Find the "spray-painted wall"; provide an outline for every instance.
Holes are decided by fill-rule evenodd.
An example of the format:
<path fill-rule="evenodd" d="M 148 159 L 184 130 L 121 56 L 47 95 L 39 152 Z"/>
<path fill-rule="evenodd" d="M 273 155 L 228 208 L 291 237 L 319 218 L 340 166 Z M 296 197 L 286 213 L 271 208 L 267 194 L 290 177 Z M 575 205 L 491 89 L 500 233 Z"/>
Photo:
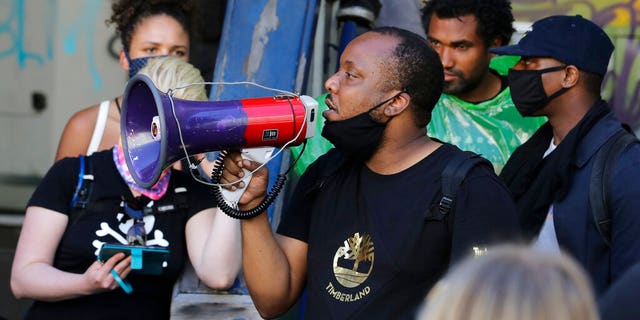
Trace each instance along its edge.
<path fill-rule="evenodd" d="M 120 94 L 124 87 L 126 76 L 109 52 L 119 49 L 117 40 L 115 48 L 109 49 L 114 27 L 106 27 L 105 22 L 110 12 L 110 1 L 101 0 L 0 0 L 0 208 L 22 208 L 34 185 L 52 164 L 59 137 L 66 122 L 73 113 L 106 98 L 111 98 Z"/>
<path fill-rule="evenodd" d="M 517 21 L 534 21 L 544 17 L 556 14 L 565 14 L 570 15 L 579 14 L 593 21 L 605 29 L 612 39 L 616 48 L 604 84 L 604 98 L 610 102 L 618 117 L 637 131 L 640 127 L 640 0 L 585 0 L 581 1 L 569 0 L 512 0 L 514 15 Z"/>

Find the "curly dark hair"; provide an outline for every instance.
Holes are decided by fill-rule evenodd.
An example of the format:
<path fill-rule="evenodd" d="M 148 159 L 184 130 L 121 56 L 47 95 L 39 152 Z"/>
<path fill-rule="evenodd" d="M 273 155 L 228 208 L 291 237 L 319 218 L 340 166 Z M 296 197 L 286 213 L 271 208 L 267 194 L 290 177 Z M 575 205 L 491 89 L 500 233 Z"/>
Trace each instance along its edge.
<path fill-rule="evenodd" d="M 119 35 L 124 49 L 129 51 L 133 32 L 137 25 L 144 19 L 149 17 L 163 14 L 174 18 L 184 29 L 191 37 L 192 24 L 191 17 L 195 5 L 189 0 L 115 0 L 112 5 L 112 16 L 106 21 L 107 25 L 112 23 L 116 25 L 116 31 Z"/>
<path fill-rule="evenodd" d="M 393 52 L 393 56 L 389 60 L 382 62 L 388 77 L 385 82 L 387 89 L 397 88 L 403 90 L 409 94 L 414 112 L 417 127 L 425 127 L 431 119 L 431 113 L 443 90 L 443 68 L 438 55 L 424 38 L 410 31 L 394 27 L 381 27 L 371 30 L 371 32 L 390 36 L 397 38 L 399 42 Z"/>
<path fill-rule="evenodd" d="M 485 46 L 490 47 L 495 38 L 499 38 L 501 41 L 500 45 L 505 45 L 509 43 L 512 35 L 515 30 L 512 25 L 514 18 L 512 12 L 511 4 L 509 0 L 428 0 L 422 10 L 422 20 L 423 26 L 427 33 L 431 17 L 435 13 L 438 18 L 456 18 L 465 15 L 471 14 L 475 15 L 478 21 L 477 30 L 477 34 L 483 39 Z"/>

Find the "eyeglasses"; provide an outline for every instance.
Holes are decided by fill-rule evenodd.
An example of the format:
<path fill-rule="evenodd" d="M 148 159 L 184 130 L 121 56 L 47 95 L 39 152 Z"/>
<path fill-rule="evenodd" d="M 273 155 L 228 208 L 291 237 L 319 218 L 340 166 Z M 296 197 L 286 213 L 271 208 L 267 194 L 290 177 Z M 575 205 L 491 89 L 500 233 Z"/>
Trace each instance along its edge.
<path fill-rule="evenodd" d="M 144 211 L 145 207 L 151 200 L 145 196 L 140 196 L 132 199 L 123 199 L 125 212 L 129 217 L 133 219 L 133 223 L 127 232 L 126 238 L 129 245 L 146 245 L 147 234 L 144 225 L 144 221 L 143 219 L 145 215 Z"/>

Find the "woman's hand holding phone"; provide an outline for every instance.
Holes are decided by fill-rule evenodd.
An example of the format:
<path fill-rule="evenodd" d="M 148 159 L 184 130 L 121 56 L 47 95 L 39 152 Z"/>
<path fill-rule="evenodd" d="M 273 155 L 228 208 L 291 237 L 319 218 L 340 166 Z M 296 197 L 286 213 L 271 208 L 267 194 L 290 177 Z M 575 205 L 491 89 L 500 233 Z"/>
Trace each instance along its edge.
<path fill-rule="evenodd" d="M 93 263 L 85 272 L 83 275 L 86 281 L 88 289 L 87 294 L 111 291 L 118 288 L 119 284 L 111 273 L 112 268 L 121 279 L 125 279 L 131 271 L 131 256 L 127 256 L 123 253 L 119 252 L 103 262 L 98 260 Z"/>

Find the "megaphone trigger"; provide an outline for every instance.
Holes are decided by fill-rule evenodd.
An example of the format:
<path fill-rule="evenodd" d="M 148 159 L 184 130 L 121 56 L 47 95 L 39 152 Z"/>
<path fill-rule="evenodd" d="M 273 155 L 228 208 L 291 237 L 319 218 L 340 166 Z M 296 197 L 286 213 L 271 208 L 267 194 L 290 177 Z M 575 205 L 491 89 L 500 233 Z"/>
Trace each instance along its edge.
<path fill-rule="evenodd" d="M 240 180 L 244 182 L 244 186 L 233 191 L 226 189 L 221 186 L 217 186 L 220 190 L 224 198 L 226 203 L 233 208 L 237 208 L 237 205 L 242 195 L 248 186 L 251 179 L 252 172 L 248 170 L 243 168 L 244 176 Z M 241 153 L 243 158 L 246 159 L 264 164 L 270 159 L 272 155 L 275 148 L 273 147 L 262 147 L 260 148 L 253 148 L 243 149 Z"/>

